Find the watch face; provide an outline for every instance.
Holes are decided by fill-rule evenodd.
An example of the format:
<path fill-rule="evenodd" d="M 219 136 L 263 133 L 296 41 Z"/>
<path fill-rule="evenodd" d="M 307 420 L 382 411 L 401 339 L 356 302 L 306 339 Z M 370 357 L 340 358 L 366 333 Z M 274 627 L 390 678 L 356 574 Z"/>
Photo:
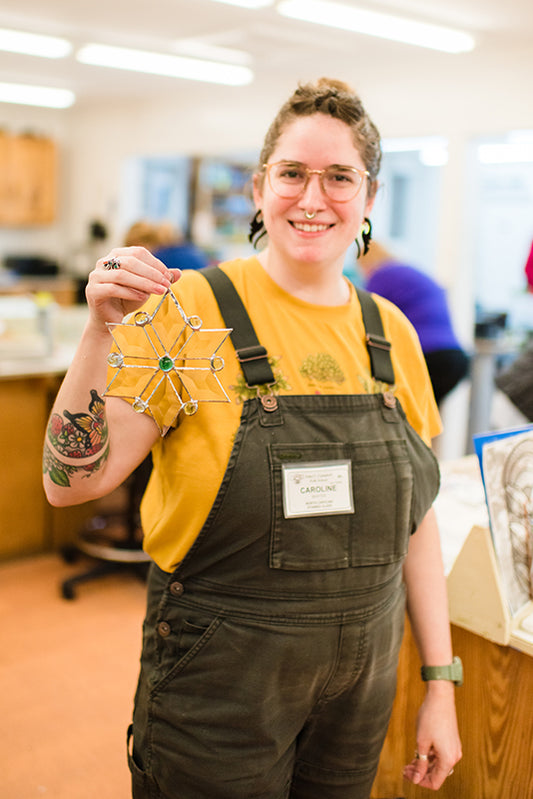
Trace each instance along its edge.
<path fill-rule="evenodd" d="M 453 658 L 451 669 L 452 673 L 452 679 L 456 685 L 461 686 L 463 683 L 463 671 L 462 662 L 458 656 Z"/>

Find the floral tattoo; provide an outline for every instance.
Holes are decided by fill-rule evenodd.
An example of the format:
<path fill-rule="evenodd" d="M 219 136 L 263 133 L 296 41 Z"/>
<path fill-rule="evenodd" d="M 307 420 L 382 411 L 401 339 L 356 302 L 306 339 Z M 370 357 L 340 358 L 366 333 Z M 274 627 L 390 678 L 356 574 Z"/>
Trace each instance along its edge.
<path fill-rule="evenodd" d="M 86 472 L 86 476 L 100 468 L 108 458 L 108 431 L 104 410 L 106 404 L 93 388 L 87 413 L 71 413 L 65 409 L 62 416 L 56 413 L 52 414 L 49 422 L 43 457 L 43 473 L 48 475 L 55 484 L 66 487 L 70 486 L 69 476 L 81 472 Z"/>

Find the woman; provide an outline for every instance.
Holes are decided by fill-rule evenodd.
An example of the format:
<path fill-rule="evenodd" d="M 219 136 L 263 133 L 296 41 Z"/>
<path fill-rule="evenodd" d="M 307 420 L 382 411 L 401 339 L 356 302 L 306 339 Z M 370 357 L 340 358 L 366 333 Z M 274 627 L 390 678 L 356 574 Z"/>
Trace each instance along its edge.
<path fill-rule="evenodd" d="M 402 637 L 405 599 L 423 664 L 429 667 L 451 664 L 452 654 L 438 533 L 431 505 L 438 488 L 438 468 L 427 444 L 440 426 L 422 353 L 412 327 L 394 306 L 378 298 L 379 311 L 361 297 L 372 344 L 368 350 L 359 297 L 342 273 L 346 250 L 365 224 L 375 196 L 380 157 L 379 136 L 359 100 L 345 84 L 323 79 L 316 85 L 300 86 L 279 112 L 267 134 L 253 186 L 257 213 L 252 226 L 255 238 L 268 234 L 268 244 L 257 257 L 229 262 L 208 281 L 199 272 L 184 273 L 173 289 L 185 311 L 198 313 L 207 329 L 231 327 L 240 360 L 228 339 L 219 352 L 225 359 L 224 381 L 232 403 L 205 403 L 162 437 L 150 413 L 133 413 L 127 402 L 112 396 L 93 410 L 100 443 L 69 459 L 56 442 L 64 414 L 85 413 L 89 399 L 98 404 L 106 386 L 106 358 L 111 342 L 106 322 L 118 322 L 154 294 L 146 308 L 154 308 L 172 283 L 166 268 L 145 250 L 120 248 L 98 262 L 87 287 L 90 320 L 53 410 L 45 452 L 45 487 L 50 501 L 61 506 L 101 496 L 119 484 L 152 448 L 154 470 L 142 505 L 146 549 L 153 558 L 130 759 L 134 797 L 237 799 L 312 799 L 362 799 L 369 796 L 394 697 L 397 656 Z M 416 758 L 404 769 L 407 779 L 437 790 L 461 756 L 451 681 L 430 679 L 418 722 Z M 256 335 L 242 341 L 246 323 L 247 312 Z M 246 308 L 239 308 L 231 286 L 235 287 Z M 68 465 L 68 479 L 52 479 Z M 392 344 L 390 360 L 384 335 Z"/>

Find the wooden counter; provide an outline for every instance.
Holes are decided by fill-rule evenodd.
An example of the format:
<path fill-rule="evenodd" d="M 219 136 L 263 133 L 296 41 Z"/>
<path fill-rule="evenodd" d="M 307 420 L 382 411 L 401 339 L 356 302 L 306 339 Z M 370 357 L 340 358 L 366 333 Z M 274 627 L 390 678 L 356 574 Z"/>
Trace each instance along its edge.
<path fill-rule="evenodd" d="M 452 626 L 454 652 L 462 658 L 465 672 L 465 684 L 456 690 L 458 718 L 463 747 L 463 758 L 438 793 L 417 787 L 402 779 L 402 768 L 412 759 L 415 747 L 416 716 L 426 689 L 420 678 L 420 661 L 408 626 L 400 657 L 397 696 L 371 799 L 390 799 L 397 797 L 412 799 L 529 799 L 533 794 L 533 657 L 506 646 L 500 646 L 462 628 Z"/>
<path fill-rule="evenodd" d="M 532 799 L 533 792 L 533 658 L 530 644 L 521 640 L 521 651 L 505 644 L 519 637 L 511 631 L 518 621 L 508 619 L 507 602 L 500 585 L 499 571 L 489 530 L 483 489 L 476 455 L 441 465 L 442 486 L 435 505 L 440 530 L 447 580 L 454 653 L 463 659 L 465 676 L 464 685 L 456 689 L 458 719 L 463 748 L 463 758 L 438 793 L 412 785 L 402 779 L 403 768 L 412 759 L 416 745 L 416 717 L 425 693 L 425 686 L 420 677 L 420 662 L 408 622 L 400 655 L 396 700 L 371 799 L 430 799 Z"/>
<path fill-rule="evenodd" d="M 66 276 L 20 276 L 10 282 L 5 282 L 0 284 L 0 296 L 8 296 L 27 295 L 41 293 L 45 293 L 50 294 L 54 301 L 63 306 L 71 306 L 76 302 L 77 294 L 77 283 L 73 278 Z"/>

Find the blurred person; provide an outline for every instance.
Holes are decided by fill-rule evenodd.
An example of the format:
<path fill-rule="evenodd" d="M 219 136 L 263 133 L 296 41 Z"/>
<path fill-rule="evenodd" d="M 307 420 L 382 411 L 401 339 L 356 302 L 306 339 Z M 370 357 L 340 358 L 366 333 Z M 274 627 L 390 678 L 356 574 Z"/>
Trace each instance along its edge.
<path fill-rule="evenodd" d="M 178 229 L 170 223 L 154 223 L 144 220 L 139 220 L 131 225 L 125 236 L 125 246 L 143 246 L 158 258 L 170 269 L 202 269 L 208 265 L 209 259 L 198 247 L 191 242 L 187 241 Z"/>
<path fill-rule="evenodd" d="M 357 264 L 363 276 L 366 290 L 384 297 L 395 304 L 412 323 L 418 335 L 428 369 L 437 405 L 469 374 L 469 358 L 461 346 L 454 331 L 445 291 L 440 285 L 425 273 L 397 259 L 380 243 L 373 239 L 366 252 L 360 255 Z"/>

